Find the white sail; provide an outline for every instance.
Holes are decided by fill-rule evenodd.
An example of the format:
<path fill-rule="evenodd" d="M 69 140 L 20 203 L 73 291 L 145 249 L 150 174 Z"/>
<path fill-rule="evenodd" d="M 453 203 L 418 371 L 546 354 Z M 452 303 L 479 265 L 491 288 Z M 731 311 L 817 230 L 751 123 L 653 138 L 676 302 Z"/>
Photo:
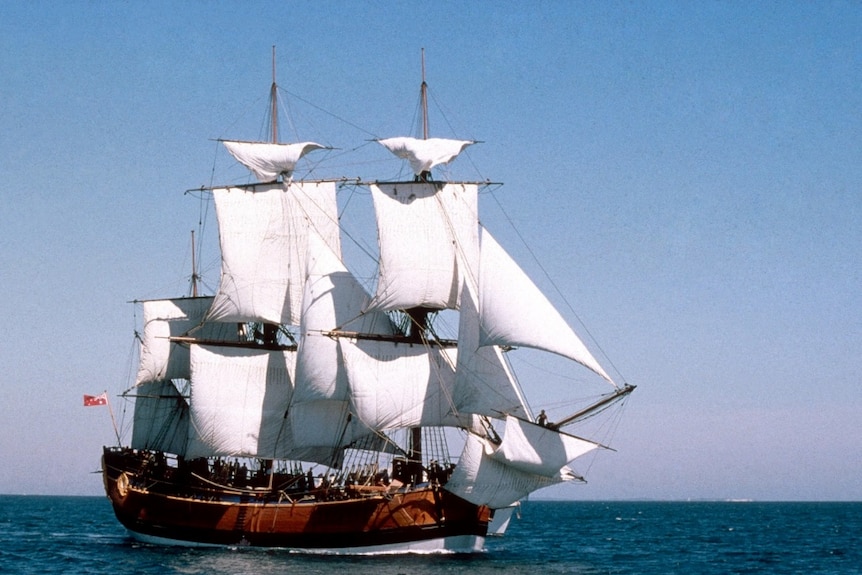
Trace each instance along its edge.
<path fill-rule="evenodd" d="M 309 152 L 318 149 L 322 149 L 326 147 L 313 142 L 306 142 L 287 144 L 256 142 L 222 141 L 225 147 L 233 157 L 251 171 L 260 182 L 273 182 L 281 175 L 289 179 L 299 159 Z"/>
<path fill-rule="evenodd" d="M 385 314 L 373 312 L 361 314 L 362 307 L 370 300 L 367 292 L 346 269 L 341 261 L 319 236 L 310 233 L 307 271 L 297 361 L 296 384 L 286 423 L 291 429 L 293 449 L 289 457 L 329 464 L 342 454 L 340 449 L 369 432 L 349 417 L 349 392 L 347 378 L 337 340 L 327 334 L 338 328 L 368 334 L 393 335 L 393 326 Z M 327 462 L 309 455 L 309 449 L 324 453 Z"/>
<path fill-rule="evenodd" d="M 413 171 L 417 175 L 430 170 L 437 165 L 449 163 L 453 160 L 468 146 L 476 142 L 470 141 L 437 138 L 421 139 L 409 137 L 394 137 L 389 139 L 378 140 L 378 142 L 399 158 L 408 160 Z"/>
<path fill-rule="evenodd" d="M 498 346 L 488 346 L 480 347 L 480 332 L 476 296 L 467 282 L 462 292 L 459 323 L 457 367 L 454 394 L 454 403 L 458 412 L 500 417 L 506 413 L 526 418 L 529 411 L 515 379 Z"/>
<path fill-rule="evenodd" d="M 505 430 L 502 443 L 490 456 L 494 459 L 523 472 L 552 477 L 558 474 L 560 469 L 575 459 L 599 447 L 598 444 L 546 427 L 509 416 L 506 420 Z"/>
<path fill-rule="evenodd" d="M 338 450 L 353 439 L 351 434 L 348 430 L 349 424 L 348 401 L 327 400 L 307 401 L 297 404 L 292 404 L 288 411 L 288 419 L 291 429 L 293 450 L 301 450 L 315 448 L 325 448 L 331 459 L 332 452 Z M 302 457 L 290 456 L 294 458 L 302 459 Z"/>
<path fill-rule="evenodd" d="M 185 456 L 189 422 L 189 405 L 170 381 L 152 381 L 139 384 L 135 390 L 135 403 L 131 447 L 135 449 L 156 450 Z"/>
<path fill-rule="evenodd" d="M 343 449 L 358 441 L 362 441 L 364 448 L 382 451 L 385 445 L 384 439 L 377 436 L 356 418 L 350 414 L 348 401 L 322 400 L 310 401 L 290 406 L 285 423 L 289 422 L 291 437 L 291 448 L 279 457 L 315 462 L 335 467 L 339 466 L 343 455 Z M 373 436 L 374 441 L 368 441 Z"/>
<path fill-rule="evenodd" d="M 510 350 L 521 345 L 551 352 L 579 362 L 599 375 L 587 374 L 592 384 L 614 383 L 556 309 L 479 223 L 478 183 L 435 181 L 430 171 L 455 160 L 473 140 L 392 138 L 376 140 L 401 160 L 390 162 L 415 173 L 404 182 L 356 180 L 294 181 L 294 171 L 306 153 L 325 147 L 314 142 L 283 144 L 223 141 L 228 153 L 254 175 L 213 189 L 221 258 L 219 285 L 213 297 L 145 302 L 140 366 L 135 387 L 126 397 L 136 399 L 130 447 L 103 449 L 105 487 L 120 521 L 144 535 L 155 533 L 203 544 L 292 545 L 307 537 L 333 532 L 334 539 L 318 543 L 339 550 L 373 549 L 376 542 L 397 550 L 480 549 L 487 524 L 487 507 L 503 510 L 542 487 L 580 479 L 568 463 L 601 445 L 558 431 L 609 407 L 634 389 L 628 384 L 553 424 L 538 425 L 508 360 Z M 353 187 L 369 188 L 379 245 L 368 245 L 371 214 Z M 342 217 L 345 237 L 356 244 L 344 250 L 347 257 L 366 254 L 368 262 L 344 260 L 341 247 Z M 448 448 L 458 432 L 467 437 L 459 460 Z M 278 132 L 275 114 L 277 85 L 272 84 L 273 134 Z M 348 194 L 340 213 L 335 193 L 343 188 Z M 201 529 L 183 531 L 190 517 Z"/>
<path fill-rule="evenodd" d="M 334 182 L 303 182 L 286 185 L 262 185 L 251 188 L 217 188 L 214 192 L 218 220 L 222 262 L 220 284 L 207 320 L 226 322 L 260 321 L 269 323 L 298 325 L 300 321 L 307 255 L 307 239 L 310 229 L 322 237 L 331 250 L 340 256 L 340 243 Z"/>
<path fill-rule="evenodd" d="M 347 382 L 336 339 L 327 334 L 333 330 L 342 329 L 366 334 L 393 335 L 394 329 L 386 314 L 376 312 L 362 313 L 362 309 L 370 299 L 366 291 L 347 269 L 338 257 L 317 234 L 311 233 L 308 239 L 307 277 L 305 285 L 300 326 L 300 341 L 298 351 L 296 388 L 293 403 L 326 399 L 346 401 L 348 396 Z"/>
<path fill-rule="evenodd" d="M 422 306 L 437 309 L 457 309 L 460 289 L 466 275 L 475 274 L 478 251 L 478 216 L 477 207 L 478 187 L 472 184 L 396 183 L 370 185 L 375 208 L 380 248 L 379 277 L 375 295 L 369 309 L 388 311 Z"/>
<path fill-rule="evenodd" d="M 482 345 L 522 346 L 541 349 L 567 357 L 583 365 L 613 384 L 613 381 L 558 312 L 537 287 L 488 232 L 483 229 L 481 242 L 479 307 Z"/>
<path fill-rule="evenodd" d="M 151 300 L 143 302 L 143 336 L 141 341 L 140 362 L 136 384 L 179 378 L 189 378 L 189 353 L 188 346 L 172 341 L 168 338 L 186 335 L 193 328 L 199 327 L 213 300 L 212 296 L 196 298 L 180 298 L 160 300 Z M 221 338 L 225 326 L 205 325 L 195 331 L 197 337 Z"/>
<path fill-rule="evenodd" d="M 273 455 L 277 458 L 315 462 L 330 467 L 339 467 L 343 460 L 344 452 L 342 442 L 350 440 L 350 422 L 346 408 L 347 402 L 325 400 L 317 402 L 305 402 L 300 405 L 288 407 L 287 416 L 283 419 L 277 448 Z"/>
<path fill-rule="evenodd" d="M 567 467 L 563 467 L 553 477 L 529 473 L 510 466 L 491 457 L 494 450 L 493 443 L 469 433 L 456 468 L 444 488 L 460 497 L 477 505 L 486 505 L 493 509 L 504 508 L 520 500 L 536 490 L 566 481 L 581 479 Z"/>
<path fill-rule="evenodd" d="M 281 437 L 282 425 L 292 392 L 295 367 L 296 351 L 270 351 L 257 349 L 191 345 L 191 421 L 187 458 L 217 456 L 273 457 L 281 449 L 280 444 L 286 439 Z"/>
<path fill-rule="evenodd" d="M 452 390 L 456 357 L 455 349 L 429 348 L 425 346 L 369 340 L 355 340 L 340 338 L 339 343 L 349 382 L 352 410 L 368 428 L 379 431 L 422 426 L 437 426 L 458 424 L 452 417 Z"/>

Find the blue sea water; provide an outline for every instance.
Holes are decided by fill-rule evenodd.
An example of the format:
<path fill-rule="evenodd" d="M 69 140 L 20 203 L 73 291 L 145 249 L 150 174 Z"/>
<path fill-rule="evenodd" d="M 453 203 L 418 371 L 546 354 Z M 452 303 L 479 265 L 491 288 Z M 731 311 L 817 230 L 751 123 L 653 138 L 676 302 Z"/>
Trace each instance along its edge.
<path fill-rule="evenodd" d="M 349 557 L 296 555 L 283 550 L 239 549 L 196 549 L 150 546 L 134 542 L 115 520 L 107 499 L 95 497 L 0 496 L 0 573 L 21 574 L 41 573 L 84 574 L 286 574 L 357 575 L 460 574 L 481 575 L 494 573 L 533 574 L 753 574 L 862 574 L 862 503 L 650 502 L 561 502 L 533 501 L 522 504 L 521 519 L 514 518 L 505 537 L 488 539 L 486 553 L 467 556 L 413 556 Z"/>

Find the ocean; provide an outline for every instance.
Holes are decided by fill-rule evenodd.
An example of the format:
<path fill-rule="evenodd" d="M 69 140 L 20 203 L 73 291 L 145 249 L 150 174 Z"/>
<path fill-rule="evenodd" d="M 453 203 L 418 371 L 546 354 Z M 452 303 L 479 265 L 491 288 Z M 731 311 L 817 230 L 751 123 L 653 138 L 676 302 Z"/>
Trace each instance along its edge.
<path fill-rule="evenodd" d="M 514 517 L 504 538 L 488 538 L 485 554 L 463 555 L 350 557 L 297 555 L 286 551 L 245 548 L 201 549 L 149 546 L 132 541 L 115 519 L 107 499 L 99 497 L 0 496 L 0 574 L 199 574 L 266 575 L 275 574 L 426 575 L 459 574 L 642 574 L 841 574 L 862 573 L 862 503 L 665 502 L 566 502 L 530 501 L 522 503 L 520 519 Z"/>

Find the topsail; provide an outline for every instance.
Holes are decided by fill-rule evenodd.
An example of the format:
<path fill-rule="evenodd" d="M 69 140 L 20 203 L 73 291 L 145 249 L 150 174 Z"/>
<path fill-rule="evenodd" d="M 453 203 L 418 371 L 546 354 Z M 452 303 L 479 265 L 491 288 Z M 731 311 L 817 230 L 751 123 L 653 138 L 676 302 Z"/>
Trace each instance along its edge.
<path fill-rule="evenodd" d="M 301 320 L 302 298 L 306 276 L 308 234 L 316 233 L 334 253 L 340 256 L 340 240 L 334 182 L 295 182 L 288 184 L 268 184 L 245 188 L 216 188 L 213 192 L 215 197 L 222 257 L 222 272 L 218 291 L 207 316 L 208 321 L 235 322 L 257 321 L 275 324 L 299 325 Z"/>
<path fill-rule="evenodd" d="M 189 358 L 188 347 L 170 339 L 186 335 L 194 329 L 197 337 L 207 338 L 222 337 L 223 327 L 209 324 L 201 326 L 202 321 L 213 300 L 212 296 L 211 297 L 179 298 L 160 300 L 150 300 L 143 302 L 144 322 L 143 336 L 141 342 L 140 363 L 136 383 L 140 384 L 172 379 L 189 377 Z"/>
<path fill-rule="evenodd" d="M 457 309 L 464 279 L 476 273 L 478 260 L 478 187 L 474 184 L 406 183 L 371 184 L 371 188 L 376 214 L 380 249 L 379 276 L 376 293 L 368 308 L 383 311 L 419 307 L 438 309 Z"/>

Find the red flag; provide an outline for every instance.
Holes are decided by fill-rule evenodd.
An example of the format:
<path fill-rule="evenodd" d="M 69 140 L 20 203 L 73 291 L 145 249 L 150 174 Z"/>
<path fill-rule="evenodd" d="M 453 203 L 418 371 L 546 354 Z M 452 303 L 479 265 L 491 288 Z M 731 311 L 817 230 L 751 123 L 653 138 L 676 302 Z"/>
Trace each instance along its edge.
<path fill-rule="evenodd" d="M 106 392 L 97 396 L 85 395 L 83 397 L 83 402 L 84 406 L 96 406 L 107 405 L 108 401 Z"/>

